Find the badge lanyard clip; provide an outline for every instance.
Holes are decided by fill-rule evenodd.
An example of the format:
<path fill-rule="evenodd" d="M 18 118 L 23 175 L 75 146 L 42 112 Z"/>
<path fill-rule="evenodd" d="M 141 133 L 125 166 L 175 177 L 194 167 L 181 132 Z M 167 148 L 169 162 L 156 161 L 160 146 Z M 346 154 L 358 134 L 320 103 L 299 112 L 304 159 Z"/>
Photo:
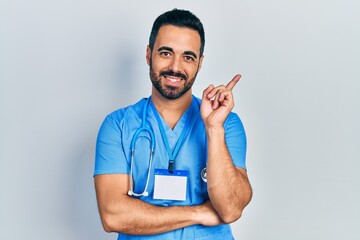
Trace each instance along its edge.
<path fill-rule="evenodd" d="M 174 169 L 175 161 L 173 160 L 169 160 L 168 171 L 168 172 L 173 174 L 174 173 Z"/>

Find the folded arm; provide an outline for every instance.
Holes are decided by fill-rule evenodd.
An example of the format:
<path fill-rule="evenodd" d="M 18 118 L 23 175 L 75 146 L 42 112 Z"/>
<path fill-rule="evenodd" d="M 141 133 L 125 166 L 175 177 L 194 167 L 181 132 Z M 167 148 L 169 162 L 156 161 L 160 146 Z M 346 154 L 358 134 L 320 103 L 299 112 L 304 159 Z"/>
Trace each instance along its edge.
<path fill-rule="evenodd" d="M 208 226 L 214 226 L 223 223 L 210 201 L 208 201 L 201 205 L 195 206 L 175 206 L 167 207 L 155 206 L 138 199 L 131 197 L 127 195 L 129 183 L 129 175 L 125 174 L 105 174 L 95 176 L 95 186 L 98 206 L 104 230 L 108 232 L 120 232 L 125 234 L 138 235 L 146 235 L 157 234 L 185 227 L 196 224 L 200 224 Z"/>

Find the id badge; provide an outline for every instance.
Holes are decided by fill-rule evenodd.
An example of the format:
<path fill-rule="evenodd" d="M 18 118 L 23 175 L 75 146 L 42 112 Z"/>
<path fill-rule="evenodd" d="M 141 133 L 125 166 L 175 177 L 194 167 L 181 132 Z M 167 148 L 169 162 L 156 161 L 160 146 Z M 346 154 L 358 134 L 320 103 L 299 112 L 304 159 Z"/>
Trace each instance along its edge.
<path fill-rule="evenodd" d="M 168 200 L 172 200 L 185 201 L 186 199 L 187 185 L 188 171 L 184 170 L 174 170 L 174 173 L 169 173 L 168 169 L 155 169 L 154 192 L 153 198 L 155 199 Z"/>

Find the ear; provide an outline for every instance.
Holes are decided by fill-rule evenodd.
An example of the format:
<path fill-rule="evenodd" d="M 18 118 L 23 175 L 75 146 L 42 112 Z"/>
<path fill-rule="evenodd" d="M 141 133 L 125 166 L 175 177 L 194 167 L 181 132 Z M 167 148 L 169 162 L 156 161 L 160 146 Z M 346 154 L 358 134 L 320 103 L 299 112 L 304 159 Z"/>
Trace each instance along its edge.
<path fill-rule="evenodd" d="M 151 50 L 149 45 L 147 45 L 146 52 L 146 60 L 148 65 L 150 65 L 151 54 Z"/>
<path fill-rule="evenodd" d="M 199 60 L 198 71 L 199 72 L 202 66 L 202 62 L 204 57 L 204 55 L 202 55 Z"/>

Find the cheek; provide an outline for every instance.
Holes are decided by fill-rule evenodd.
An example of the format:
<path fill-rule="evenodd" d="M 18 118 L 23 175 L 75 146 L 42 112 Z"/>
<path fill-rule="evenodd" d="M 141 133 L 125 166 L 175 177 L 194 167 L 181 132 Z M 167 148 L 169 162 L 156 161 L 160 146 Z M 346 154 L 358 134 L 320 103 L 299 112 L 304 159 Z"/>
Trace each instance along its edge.
<path fill-rule="evenodd" d="M 168 63 L 167 65 L 166 61 L 162 61 L 158 59 L 156 57 L 151 60 L 153 60 L 152 63 L 152 67 L 155 72 L 158 72 L 163 70 L 167 68 L 168 67 Z"/>
<path fill-rule="evenodd" d="M 193 77 L 197 74 L 198 68 L 198 66 L 196 65 L 191 65 L 193 66 L 189 66 L 189 68 L 187 70 L 187 74 L 189 74 L 189 76 Z"/>

